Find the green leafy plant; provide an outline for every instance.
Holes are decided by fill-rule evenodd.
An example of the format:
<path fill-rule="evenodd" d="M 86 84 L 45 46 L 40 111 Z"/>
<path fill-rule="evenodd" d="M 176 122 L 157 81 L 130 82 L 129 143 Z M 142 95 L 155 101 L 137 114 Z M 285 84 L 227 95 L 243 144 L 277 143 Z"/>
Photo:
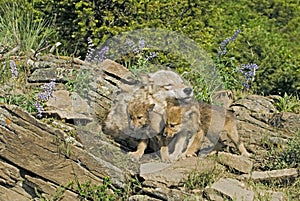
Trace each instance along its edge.
<path fill-rule="evenodd" d="M 77 72 L 72 72 L 77 75 L 76 76 L 74 79 L 69 79 L 65 85 L 67 86 L 68 91 L 77 93 L 81 96 L 86 98 L 87 94 L 91 87 L 90 88 L 90 83 L 92 80 L 92 75 L 90 71 L 86 70 L 81 70 Z"/>
<path fill-rule="evenodd" d="M 135 77 L 138 77 L 139 74 L 144 73 L 150 72 L 150 70 L 148 60 L 147 61 L 144 57 L 140 56 L 139 56 L 136 63 L 132 65 L 132 63 L 131 65 L 129 61 L 128 69 L 132 72 Z"/>
<path fill-rule="evenodd" d="M 54 141 L 57 146 L 58 153 L 63 155 L 64 156 L 69 158 L 72 153 L 71 146 L 70 147 L 71 143 L 71 142 L 64 138 L 62 138 L 59 136 L 55 136 Z"/>
<path fill-rule="evenodd" d="M 228 45 L 236 40 L 238 36 L 242 31 L 239 29 L 234 32 L 234 33 L 232 37 L 228 38 L 221 42 L 218 53 L 216 61 L 216 66 L 218 73 L 221 78 L 223 82 L 223 86 L 225 89 L 236 90 L 243 90 L 250 91 L 251 88 L 255 79 L 256 71 L 258 70 L 258 66 L 254 63 L 243 64 L 239 64 L 236 60 L 235 56 L 227 57 L 227 47 Z"/>
<path fill-rule="evenodd" d="M 274 104 L 277 109 L 281 112 L 299 112 L 300 110 L 300 101 L 298 97 L 291 95 L 287 95 L 287 93 L 284 93 L 283 97 L 280 97 L 276 98 L 276 102 Z"/>
<path fill-rule="evenodd" d="M 91 184 L 90 180 L 85 183 L 81 183 L 78 181 L 76 181 L 76 185 L 75 189 L 78 193 L 81 198 L 84 199 L 96 201 L 113 201 L 117 199 L 119 191 L 115 192 L 109 192 L 109 188 L 111 187 L 111 182 L 109 177 L 107 177 L 103 179 L 103 184 L 99 185 Z"/>
<path fill-rule="evenodd" d="M 205 79 L 201 73 L 199 72 L 184 72 L 183 74 L 182 72 L 182 77 L 190 83 L 193 89 L 196 99 L 203 101 L 210 102 L 211 102 L 211 98 L 213 94 L 217 89 L 215 86 L 216 86 L 213 82 L 209 82 L 210 80 Z"/>
<path fill-rule="evenodd" d="M 9 81 L 10 78 L 14 78 L 18 77 L 14 75 L 18 74 L 18 69 L 17 68 L 14 61 L 10 61 L 8 58 L 6 59 L 2 62 L 1 61 L 2 68 L 0 68 L 0 84 L 3 84 Z M 16 74 L 13 73 L 17 72 Z M 13 67 L 13 68 L 11 67 L 12 65 Z M 1 57 L 1 53 L 0 55 Z"/>
<path fill-rule="evenodd" d="M 69 182 L 66 186 L 59 186 L 56 190 L 55 194 L 51 196 L 50 197 L 52 198 L 47 198 L 44 196 L 42 194 L 35 186 L 34 190 L 35 194 L 39 199 L 41 201 L 58 201 L 62 199 L 63 197 L 63 195 L 67 188 L 68 189 L 72 184 L 73 186 L 73 182 Z"/>
<path fill-rule="evenodd" d="M 219 75 L 222 79 L 223 83 L 223 87 L 226 89 L 237 90 L 241 90 L 243 87 L 241 82 L 238 78 L 238 70 L 236 66 L 234 61 L 235 59 L 236 58 L 232 57 L 228 59 L 218 59 L 216 65 Z"/>
<path fill-rule="evenodd" d="M 138 178 L 137 177 L 136 175 L 134 178 L 129 178 L 127 181 L 124 189 L 120 195 L 120 196 L 122 199 L 123 200 L 128 200 L 128 199 L 131 195 L 135 194 L 141 190 L 142 189 L 142 185 Z"/>
<path fill-rule="evenodd" d="M 54 194 L 47 196 L 46 198 L 38 188 L 34 188 L 34 191 L 37 198 L 42 201 L 58 201 L 62 199 L 66 190 L 69 189 L 77 193 L 80 200 L 106 201 L 126 200 L 132 195 L 136 188 L 141 189 L 141 185 L 137 179 L 132 179 L 125 185 L 125 189 L 118 189 L 113 186 L 111 182 L 110 177 L 105 177 L 102 184 L 92 184 L 90 180 L 83 183 L 78 180 L 77 176 L 75 176 L 75 181 L 71 181 L 67 184 L 63 186 L 59 186 Z"/>
<path fill-rule="evenodd" d="M 145 42 L 141 37 L 138 42 L 138 44 L 135 44 L 134 41 L 130 40 L 131 39 L 126 39 L 124 46 L 130 50 L 127 55 L 123 55 L 120 59 L 120 63 L 130 70 L 135 77 L 138 78 L 141 73 L 148 73 L 159 69 L 153 65 L 151 64 L 151 60 L 155 59 L 157 57 L 157 53 L 155 52 L 149 52 L 149 50 L 145 48 Z"/>

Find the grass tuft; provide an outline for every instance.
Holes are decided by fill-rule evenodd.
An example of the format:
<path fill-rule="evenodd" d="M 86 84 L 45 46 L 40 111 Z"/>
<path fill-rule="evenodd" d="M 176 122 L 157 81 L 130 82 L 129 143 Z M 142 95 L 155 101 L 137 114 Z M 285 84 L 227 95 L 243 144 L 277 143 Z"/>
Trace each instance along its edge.
<path fill-rule="evenodd" d="M 36 51 L 41 49 L 46 43 L 46 39 L 54 33 L 52 29 L 50 29 L 50 21 L 44 20 L 36 21 L 35 18 L 34 13 L 27 8 L 23 1 L 2 1 L 0 4 L 0 43 L 5 45 L 11 50 L 17 47 L 23 53 L 27 53 L 32 50 L 32 49 Z"/>
<path fill-rule="evenodd" d="M 289 95 L 286 92 L 283 97 L 277 97 L 276 100 L 275 104 L 274 104 L 277 109 L 281 112 L 292 112 L 299 113 L 300 111 L 300 101 L 298 97 L 297 96 Z"/>

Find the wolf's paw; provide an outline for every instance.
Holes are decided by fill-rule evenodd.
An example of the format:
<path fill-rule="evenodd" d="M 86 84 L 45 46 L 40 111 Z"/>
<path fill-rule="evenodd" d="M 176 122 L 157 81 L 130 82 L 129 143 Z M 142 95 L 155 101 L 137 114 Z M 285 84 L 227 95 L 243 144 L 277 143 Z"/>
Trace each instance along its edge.
<path fill-rule="evenodd" d="M 164 162 L 168 163 L 172 162 L 172 157 L 168 154 L 166 154 L 162 152 L 161 155 L 161 161 Z"/>
<path fill-rule="evenodd" d="M 185 154 L 184 153 L 184 157 L 189 158 L 190 157 L 197 156 L 197 154 L 193 152 L 189 152 Z"/>
<path fill-rule="evenodd" d="M 161 158 L 162 162 L 167 163 L 171 163 L 172 161 L 172 159 L 170 158 L 162 158 L 162 160 Z"/>
<path fill-rule="evenodd" d="M 129 155 L 132 156 L 133 159 L 135 160 L 139 160 L 142 156 L 142 154 L 138 152 L 128 152 Z"/>

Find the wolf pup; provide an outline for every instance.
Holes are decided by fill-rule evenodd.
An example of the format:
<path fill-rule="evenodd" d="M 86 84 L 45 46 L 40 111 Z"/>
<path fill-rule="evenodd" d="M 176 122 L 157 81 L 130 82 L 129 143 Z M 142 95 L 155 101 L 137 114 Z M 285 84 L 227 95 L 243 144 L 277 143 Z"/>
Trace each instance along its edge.
<path fill-rule="evenodd" d="M 167 109 L 166 124 L 164 134 L 165 138 L 173 138 L 178 135 L 182 135 L 182 132 L 186 132 L 185 130 L 191 127 L 190 122 L 185 119 L 189 116 L 182 115 L 189 112 L 193 112 L 197 113 L 198 121 L 194 121 L 199 124 L 197 132 L 194 133 L 193 141 L 189 147 L 186 147 L 186 152 L 181 156 L 184 157 L 194 155 L 203 148 L 204 139 L 203 135 L 214 143 L 214 138 L 216 144 L 220 139 L 220 135 L 225 133 L 229 139 L 233 142 L 236 148 L 240 151 L 242 155 L 249 157 L 250 155 L 245 148 L 243 143 L 241 141 L 237 131 L 236 120 L 234 114 L 230 111 L 220 107 L 201 102 L 198 102 L 197 107 L 190 105 L 191 106 L 176 104 L 174 104 L 174 100 L 168 100 Z M 175 145 L 174 150 L 177 151 L 176 144 Z"/>
<path fill-rule="evenodd" d="M 186 100 L 192 99 L 193 95 L 192 89 L 186 85 L 184 83 L 180 76 L 172 71 L 161 70 L 154 73 L 144 76 L 142 82 L 145 84 L 137 90 L 130 101 L 128 102 L 127 109 L 128 123 L 130 128 L 133 132 L 135 134 L 135 138 L 140 139 L 140 141 L 135 152 L 128 152 L 133 156 L 138 159 L 142 156 L 148 144 L 150 139 L 155 139 L 157 143 L 153 144 L 155 150 L 160 148 L 157 147 L 160 142 L 157 137 L 163 131 L 165 123 L 165 111 L 166 99 L 170 97 L 175 98 L 182 100 Z"/>
<path fill-rule="evenodd" d="M 157 127 L 155 123 L 153 126 L 154 119 L 156 118 L 161 119 L 161 116 L 155 117 L 150 113 L 153 111 L 155 104 L 147 102 L 145 102 L 149 100 L 142 100 L 141 97 L 135 97 L 130 101 L 129 102 L 127 108 L 128 122 L 129 128 L 134 132 L 134 136 L 133 137 L 139 140 L 137 148 L 137 150 L 133 152 L 129 152 L 129 154 L 133 156 L 137 159 L 140 159 L 144 153 L 145 149 L 146 149 L 149 142 L 149 139 L 153 138 L 158 133 L 159 133 L 162 128 Z"/>
<path fill-rule="evenodd" d="M 164 131 L 162 137 L 161 157 L 163 161 L 173 161 L 179 159 L 180 157 L 191 156 L 195 154 L 198 149 L 198 145 L 203 138 L 204 134 L 203 130 L 201 129 L 200 114 L 197 102 L 193 101 L 188 103 L 179 101 L 175 99 L 167 99 L 166 116 L 166 123 Z"/>

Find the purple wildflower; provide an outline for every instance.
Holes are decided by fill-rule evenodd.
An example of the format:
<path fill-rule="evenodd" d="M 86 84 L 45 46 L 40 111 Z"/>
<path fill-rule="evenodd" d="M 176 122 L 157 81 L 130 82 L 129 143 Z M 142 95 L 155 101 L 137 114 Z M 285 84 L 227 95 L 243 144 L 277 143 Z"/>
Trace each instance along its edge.
<path fill-rule="evenodd" d="M 221 42 L 220 47 L 220 51 L 218 53 L 218 57 L 219 57 L 226 54 L 227 53 L 227 49 L 226 48 L 229 43 L 236 40 L 238 35 L 241 31 L 239 28 L 238 30 L 236 30 L 231 38 L 227 38 L 223 41 Z"/>
<path fill-rule="evenodd" d="M 146 60 L 149 61 L 147 60 L 151 60 L 156 57 L 157 57 L 158 53 L 156 52 L 151 52 L 150 51 L 149 56 L 147 56 Z"/>
<path fill-rule="evenodd" d="M 42 113 L 44 110 L 44 109 L 41 103 L 37 101 L 36 101 L 34 105 L 38 111 L 37 117 L 41 118 L 42 117 Z"/>
<path fill-rule="evenodd" d="M 235 41 L 236 40 L 238 35 L 241 31 L 240 29 L 239 29 L 235 31 L 233 35 L 230 39 L 231 41 Z"/>
<path fill-rule="evenodd" d="M 144 39 L 140 39 L 138 45 L 139 50 L 143 50 L 145 47 L 145 40 Z"/>
<path fill-rule="evenodd" d="M 105 46 L 98 52 L 97 53 L 95 56 L 94 60 L 98 62 L 101 62 L 107 58 L 107 57 L 106 55 L 109 50 L 109 46 Z"/>
<path fill-rule="evenodd" d="M 55 83 L 56 85 L 55 81 L 51 81 L 50 83 L 45 83 L 45 84 L 41 86 L 42 87 L 40 88 L 44 90 L 38 94 L 38 100 L 42 101 L 46 101 L 51 97 L 52 97 L 53 92 L 55 87 Z"/>
<path fill-rule="evenodd" d="M 128 39 L 126 39 L 125 44 L 129 47 L 131 52 L 135 54 L 138 54 L 139 53 L 141 49 L 140 49 L 140 45 L 143 45 L 143 42 L 140 42 L 142 43 L 137 45 L 139 45 L 137 48 L 135 44 L 132 40 Z"/>
<path fill-rule="evenodd" d="M 92 55 L 94 52 L 95 51 L 93 42 L 91 38 L 92 37 L 88 37 L 87 41 L 88 39 L 88 48 L 86 56 L 86 61 L 90 62 L 92 59 Z"/>
<path fill-rule="evenodd" d="M 44 110 L 42 103 L 49 100 L 49 98 L 53 96 L 53 92 L 56 84 L 54 80 L 53 80 L 49 83 L 45 83 L 45 84 L 41 86 L 41 88 L 43 91 L 37 94 L 36 103 L 34 105 L 38 111 L 38 115 L 36 115 L 40 118 L 42 117 L 42 113 Z"/>
<path fill-rule="evenodd" d="M 129 48 L 134 49 L 135 47 L 135 45 L 133 41 L 129 39 L 126 39 L 125 43 Z"/>
<path fill-rule="evenodd" d="M 243 64 L 241 65 L 241 69 L 239 70 L 243 75 L 246 80 L 247 81 L 242 83 L 244 86 L 245 87 L 249 89 L 251 86 L 251 82 L 255 81 L 254 80 L 255 74 L 256 74 L 256 70 L 259 68 L 257 64 L 251 63 L 247 64 Z"/>
<path fill-rule="evenodd" d="M 16 77 L 18 77 L 18 72 L 16 64 L 13 60 L 10 61 L 10 65 L 11 73 L 13 78 Z"/>

